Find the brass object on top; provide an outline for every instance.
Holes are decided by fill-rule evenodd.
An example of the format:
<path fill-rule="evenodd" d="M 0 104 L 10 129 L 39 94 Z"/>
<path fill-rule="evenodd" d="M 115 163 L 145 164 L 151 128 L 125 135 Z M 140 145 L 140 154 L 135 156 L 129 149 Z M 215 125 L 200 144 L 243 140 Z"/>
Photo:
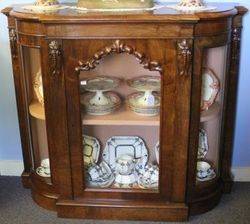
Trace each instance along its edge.
<path fill-rule="evenodd" d="M 154 6 L 154 1 L 152 0 L 78 0 L 77 8 L 78 7 L 90 9 L 131 9 L 136 8 L 134 9 L 146 8 L 150 8 Z"/>

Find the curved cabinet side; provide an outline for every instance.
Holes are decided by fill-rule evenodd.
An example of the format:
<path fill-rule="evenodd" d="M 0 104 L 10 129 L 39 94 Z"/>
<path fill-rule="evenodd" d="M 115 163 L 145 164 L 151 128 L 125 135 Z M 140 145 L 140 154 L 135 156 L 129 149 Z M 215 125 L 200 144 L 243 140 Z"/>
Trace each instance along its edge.
<path fill-rule="evenodd" d="M 27 103 L 25 93 L 24 81 L 22 77 L 22 72 L 21 52 L 20 48 L 18 44 L 18 37 L 15 25 L 15 19 L 9 15 L 11 8 L 6 9 L 2 12 L 7 16 L 8 20 L 8 24 L 9 34 L 11 53 L 13 73 L 14 82 L 15 88 L 16 102 L 17 106 L 19 123 L 21 143 L 22 145 L 22 149 L 24 165 L 24 170 L 22 176 L 22 180 L 23 186 L 27 188 L 30 187 L 30 183 L 29 179 L 31 166 L 32 162 L 31 155 L 30 134 L 29 129 L 28 116 Z"/>
<path fill-rule="evenodd" d="M 222 159 L 222 177 L 224 185 L 222 190 L 226 193 L 230 193 L 233 183 L 233 177 L 231 171 L 233 147 L 233 143 L 235 123 L 235 119 L 237 98 L 238 83 L 239 73 L 240 51 L 241 45 L 242 20 L 245 13 L 247 13 L 247 9 L 243 7 L 237 7 L 238 13 L 233 19 L 232 27 L 231 48 L 230 60 L 229 69 L 229 75 L 228 88 L 227 90 L 228 94 L 226 104 L 225 120 L 224 129 L 228 131 L 225 132 Z"/>

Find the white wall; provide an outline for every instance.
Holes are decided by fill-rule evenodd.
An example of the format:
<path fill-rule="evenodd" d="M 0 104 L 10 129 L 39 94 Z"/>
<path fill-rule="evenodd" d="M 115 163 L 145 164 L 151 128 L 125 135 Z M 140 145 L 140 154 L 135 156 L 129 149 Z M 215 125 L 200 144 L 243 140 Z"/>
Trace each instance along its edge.
<path fill-rule="evenodd" d="M 21 152 L 19 132 L 15 98 L 10 54 L 7 27 L 7 21 L 4 15 L 0 14 L 0 92 L 0 160 L 22 160 Z M 250 15 L 246 15 L 244 22 L 244 27 L 242 41 L 243 46 L 242 49 L 242 53 L 240 75 L 239 98 L 237 110 L 237 120 L 233 162 L 235 167 L 250 167 L 250 102 L 249 98 L 250 92 L 250 73 L 249 75 L 250 68 L 249 64 L 250 52 Z M 0 3 L 0 10 L 7 6 L 14 4 L 28 2 L 34 2 L 30 0 L 2 0 Z M 247 0 L 239 0 L 241 4 L 250 8 L 250 2 Z M 230 2 L 228 0 L 220 2 Z"/>

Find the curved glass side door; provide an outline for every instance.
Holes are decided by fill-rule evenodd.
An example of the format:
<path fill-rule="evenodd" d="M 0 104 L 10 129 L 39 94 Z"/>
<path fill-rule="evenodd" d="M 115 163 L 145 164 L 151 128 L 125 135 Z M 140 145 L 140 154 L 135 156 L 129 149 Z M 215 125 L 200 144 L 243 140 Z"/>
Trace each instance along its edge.
<path fill-rule="evenodd" d="M 226 76 L 227 47 L 228 46 L 223 46 L 221 47 L 213 48 L 209 48 L 204 51 L 203 60 L 202 76 L 201 111 L 199 137 L 198 155 L 197 170 L 196 178 L 197 184 L 200 184 L 215 181 L 220 175 L 219 171 L 220 169 L 220 161 L 222 134 L 223 111 L 224 103 L 224 94 L 226 82 L 225 76 Z"/>
<path fill-rule="evenodd" d="M 31 143 L 32 151 L 31 149 L 32 157 L 32 164 L 33 172 L 39 177 L 43 178 L 46 182 L 51 183 L 50 177 L 51 177 L 49 156 L 47 136 L 46 127 L 46 120 L 44 106 L 43 85 L 41 69 L 41 59 L 40 50 L 36 48 L 22 47 L 23 58 L 24 76 L 24 83 L 26 91 L 26 98 L 28 105 L 30 129 Z"/>

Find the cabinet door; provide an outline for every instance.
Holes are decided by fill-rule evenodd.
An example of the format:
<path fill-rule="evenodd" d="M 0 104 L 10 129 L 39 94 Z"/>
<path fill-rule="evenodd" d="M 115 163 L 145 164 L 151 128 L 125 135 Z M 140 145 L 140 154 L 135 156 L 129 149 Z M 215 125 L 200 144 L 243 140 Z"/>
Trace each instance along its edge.
<path fill-rule="evenodd" d="M 65 71 L 67 106 L 67 115 L 73 186 L 75 198 L 81 197 L 96 198 L 135 198 L 149 200 L 156 199 L 166 201 L 183 202 L 185 197 L 186 163 L 189 121 L 191 66 L 192 41 L 188 40 L 179 41 L 173 40 L 147 40 L 143 39 L 131 40 L 63 40 L 63 50 L 65 59 Z"/>
<path fill-rule="evenodd" d="M 23 60 L 22 63 L 23 70 L 22 79 L 22 83 L 26 105 L 28 109 L 28 120 L 30 140 L 30 152 L 32 160 L 32 165 L 31 170 L 34 177 L 41 180 L 41 181 L 51 185 L 51 175 L 49 153 L 47 134 L 46 124 L 45 107 L 43 81 L 43 76 L 41 66 L 41 54 L 40 49 L 21 46 L 21 51 Z"/>
<path fill-rule="evenodd" d="M 213 201 L 208 207 L 216 203 L 219 199 L 219 194 L 222 188 L 221 181 L 221 162 L 223 150 L 224 138 L 224 118 L 226 105 L 228 76 L 228 61 L 229 55 L 228 46 L 228 35 L 222 35 L 217 37 L 210 37 L 197 39 L 195 42 L 195 52 L 194 56 L 197 58 L 197 62 L 194 67 L 194 74 L 192 104 L 191 127 L 190 154 L 191 170 L 189 174 L 189 200 L 197 201 L 201 198 L 205 197 L 209 200 Z M 192 213 L 201 209 L 197 203 L 192 209 Z"/>

